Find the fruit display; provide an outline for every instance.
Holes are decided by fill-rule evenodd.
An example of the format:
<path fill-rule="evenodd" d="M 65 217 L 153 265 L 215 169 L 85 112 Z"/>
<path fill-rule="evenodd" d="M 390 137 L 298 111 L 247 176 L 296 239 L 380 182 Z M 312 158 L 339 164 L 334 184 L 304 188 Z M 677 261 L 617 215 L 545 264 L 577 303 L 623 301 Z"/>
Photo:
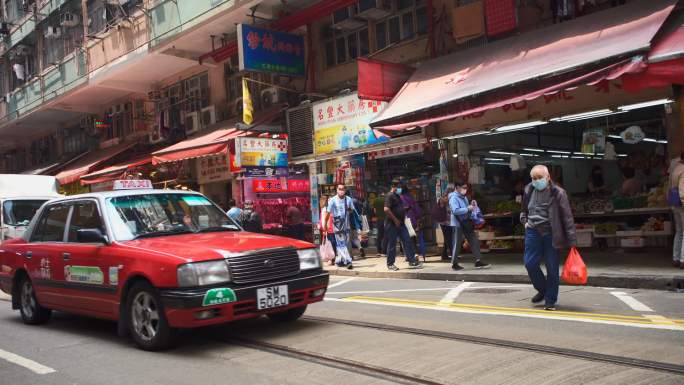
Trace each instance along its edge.
<path fill-rule="evenodd" d="M 664 221 L 661 219 L 654 217 L 650 217 L 647 221 L 647 222 L 642 225 L 641 230 L 650 232 L 663 231 L 665 230 Z"/>
<path fill-rule="evenodd" d="M 647 197 L 647 207 L 652 208 L 667 207 L 668 205 L 666 199 L 666 186 L 661 186 L 651 190 Z"/>
<path fill-rule="evenodd" d="M 620 226 L 614 223 L 603 223 L 601 224 L 597 224 L 594 226 L 594 230 L 596 234 L 607 235 L 613 235 L 618 231 L 619 227 Z"/>
<path fill-rule="evenodd" d="M 488 241 L 489 247 L 492 249 L 512 249 L 516 246 L 515 245 L 514 241 L 510 240 L 490 240 L 492 241 Z"/>

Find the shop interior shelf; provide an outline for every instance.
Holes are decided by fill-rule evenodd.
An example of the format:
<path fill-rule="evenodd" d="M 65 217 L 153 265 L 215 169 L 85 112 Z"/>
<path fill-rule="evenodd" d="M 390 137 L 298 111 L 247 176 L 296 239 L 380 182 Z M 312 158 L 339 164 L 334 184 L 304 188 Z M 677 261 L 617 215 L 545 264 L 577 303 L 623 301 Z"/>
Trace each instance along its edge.
<path fill-rule="evenodd" d="M 518 213 L 508 212 L 510 213 L 492 214 L 493 213 L 488 214 L 484 214 L 483 217 L 487 219 L 500 218 L 507 218 L 516 217 L 520 214 Z"/>
<path fill-rule="evenodd" d="M 672 212 L 669 208 L 640 208 L 638 209 L 628 209 L 614 210 L 613 212 L 597 213 L 590 213 L 576 214 L 575 217 L 578 218 L 601 217 L 629 216 L 634 215 L 664 214 Z"/>
<path fill-rule="evenodd" d="M 495 237 L 490 240 L 520 240 L 524 239 L 524 236 L 498 236 L 500 237 Z"/>

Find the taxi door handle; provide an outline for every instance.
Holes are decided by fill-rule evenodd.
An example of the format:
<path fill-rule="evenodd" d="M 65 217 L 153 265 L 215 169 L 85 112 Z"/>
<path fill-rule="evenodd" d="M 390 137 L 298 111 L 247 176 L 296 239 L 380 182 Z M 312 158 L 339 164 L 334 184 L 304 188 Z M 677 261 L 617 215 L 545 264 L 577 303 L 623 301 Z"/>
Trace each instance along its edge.
<path fill-rule="evenodd" d="M 63 259 L 65 260 L 69 260 L 71 255 L 70 253 L 66 252 L 65 252 L 61 255 L 63 255 Z"/>
<path fill-rule="evenodd" d="M 32 251 L 27 251 L 25 254 L 25 256 L 27 259 L 31 259 L 32 257 Z"/>

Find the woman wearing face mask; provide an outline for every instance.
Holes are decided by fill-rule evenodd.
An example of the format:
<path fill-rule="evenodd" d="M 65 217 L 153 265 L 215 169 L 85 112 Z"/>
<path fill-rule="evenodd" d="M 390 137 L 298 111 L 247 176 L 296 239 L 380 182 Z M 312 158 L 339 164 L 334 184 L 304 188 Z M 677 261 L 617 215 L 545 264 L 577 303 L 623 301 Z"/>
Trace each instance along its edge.
<path fill-rule="evenodd" d="M 530 278 L 534 287 L 538 293 L 531 299 L 534 304 L 545 300 L 545 310 L 555 310 L 558 297 L 559 283 L 559 249 L 563 249 L 576 246 L 577 242 L 574 220 L 566 191 L 551 181 L 547 167 L 543 165 L 536 165 L 531 171 L 532 182 L 525 189 L 520 217 L 520 221 L 525 225 L 525 239 L 524 262 Z M 546 278 L 540 267 L 541 259 L 544 259 L 547 273 Z"/>
<path fill-rule="evenodd" d="M 451 225 L 454 231 L 452 253 L 452 269 L 456 271 L 464 269 L 458 263 L 462 243 L 464 238 L 468 240 L 472 252 L 476 260 L 475 265 L 475 269 L 486 269 L 491 267 L 491 265 L 481 260 L 480 246 L 480 242 L 471 219 L 471 213 L 476 207 L 475 202 L 469 202 L 467 196 L 467 184 L 458 180 L 455 184 L 455 192 L 449 195 L 449 206 L 451 210 Z"/>

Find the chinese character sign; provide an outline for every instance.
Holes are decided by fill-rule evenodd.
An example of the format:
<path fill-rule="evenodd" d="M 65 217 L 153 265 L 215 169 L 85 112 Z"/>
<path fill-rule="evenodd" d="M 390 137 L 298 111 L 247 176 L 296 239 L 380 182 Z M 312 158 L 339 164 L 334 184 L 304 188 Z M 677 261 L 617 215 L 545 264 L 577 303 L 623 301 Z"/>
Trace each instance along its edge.
<path fill-rule="evenodd" d="M 248 176 L 288 176 L 288 149 L 287 140 L 259 138 L 238 138 L 236 141 L 236 163 L 239 162 L 239 166 L 245 169 Z"/>
<path fill-rule="evenodd" d="M 228 154 L 224 153 L 198 158 L 196 163 L 197 165 L 197 175 L 198 183 L 201 184 L 229 180 L 231 176 Z"/>
<path fill-rule="evenodd" d="M 370 121 L 380 113 L 387 106 L 386 102 L 366 100 L 359 99 L 357 93 L 348 95 L 313 104 L 314 136 L 314 146 L 315 154 L 319 155 L 356 148 L 367 145 L 381 143 L 387 141 L 387 137 L 377 137 L 369 125 Z"/>
<path fill-rule="evenodd" d="M 292 34 L 259 28 L 244 24 L 240 24 L 237 29 L 238 33 L 238 50 L 240 65 L 240 70 L 276 73 L 291 76 L 305 76 L 305 60 L 304 41 L 302 37 Z"/>

